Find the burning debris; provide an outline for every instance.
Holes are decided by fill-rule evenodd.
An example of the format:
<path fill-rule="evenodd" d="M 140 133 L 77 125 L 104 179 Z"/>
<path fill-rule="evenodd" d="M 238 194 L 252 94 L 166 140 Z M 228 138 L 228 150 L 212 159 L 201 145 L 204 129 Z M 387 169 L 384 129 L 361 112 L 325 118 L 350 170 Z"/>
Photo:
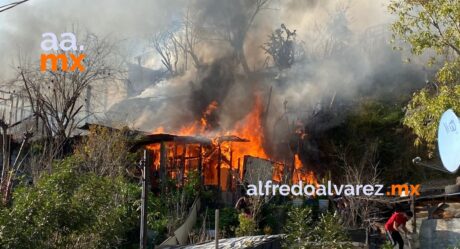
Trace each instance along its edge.
<path fill-rule="evenodd" d="M 296 153 L 291 163 L 272 162 L 269 153 L 263 148 L 266 143 L 263 122 L 263 108 L 261 97 L 256 96 L 254 105 L 248 113 L 229 130 L 223 130 L 219 127 L 212 126 L 208 119 L 220 109 L 217 101 L 213 101 L 206 107 L 201 116 L 189 124 L 183 126 L 176 131 L 166 131 L 163 127 L 159 127 L 154 130 L 152 136 L 167 136 L 166 132 L 173 133 L 175 137 L 174 141 L 161 140 L 146 146 L 152 152 L 152 171 L 154 175 L 158 175 L 162 182 L 167 177 L 175 180 L 182 186 L 191 172 L 198 172 L 203 185 L 217 186 L 219 190 L 236 192 L 238 185 L 245 184 L 252 181 L 247 176 L 257 171 L 251 166 L 254 159 L 265 161 L 269 171 L 269 179 L 279 182 L 291 182 L 296 183 L 301 180 L 307 183 L 318 183 L 314 172 L 304 166 Z M 185 143 L 185 137 L 197 138 L 203 137 L 204 141 L 192 139 Z"/>

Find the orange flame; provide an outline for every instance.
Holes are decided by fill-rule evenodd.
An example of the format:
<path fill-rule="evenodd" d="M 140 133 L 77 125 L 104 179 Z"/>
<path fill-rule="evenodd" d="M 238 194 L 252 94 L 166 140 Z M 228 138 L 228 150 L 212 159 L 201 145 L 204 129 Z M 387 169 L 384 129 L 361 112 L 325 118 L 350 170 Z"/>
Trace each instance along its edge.
<path fill-rule="evenodd" d="M 263 147 L 264 137 L 264 132 L 261 118 L 263 106 L 259 97 L 257 97 L 254 105 L 252 111 L 245 116 L 242 120 L 237 123 L 234 130 L 229 133 L 239 137 L 244 138 L 249 140 L 249 142 L 239 144 L 234 150 L 234 158 L 242 158 L 246 155 L 249 155 L 262 158 L 269 158 Z"/>
<path fill-rule="evenodd" d="M 304 182 L 302 183 L 309 184 L 318 185 L 318 181 L 316 176 L 314 172 L 305 168 L 298 155 L 299 154 L 295 154 L 294 159 L 294 166 L 293 179 L 292 179 L 294 184 L 296 184 L 300 181 Z"/>
<path fill-rule="evenodd" d="M 201 131 L 202 133 L 206 131 L 204 130 L 210 129 L 208 121 L 209 116 L 218 108 L 218 104 L 216 101 L 212 101 L 208 106 L 204 112 L 200 120 L 201 122 Z"/>
<path fill-rule="evenodd" d="M 250 141 L 246 142 L 221 142 L 219 145 L 217 140 L 213 140 L 214 145 L 214 149 L 220 145 L 222 156 L 225 162 L 221 162 L 221 168 L 228 170 L 232 168 L 233 170 L 240 169 L 240 175 L 242 178 L 242 171 L 244 156 L 248 155 L 261 158 L 268 159 L 269 157 L 263 147 L 264 141 L 264 126 L 262 118 L 263 114 L 263 105 L 260 97 L 256 95 L 253 107 L 247 115 L 236 123 L 232 129 L 225 131 L 215 132 L 208 121 L 209 117 L 220 107 L 216 101 L 212 101 L 202 113 L 201 118 L 189 124 L 183 126 L 177 131 L 171 133 L 184 136 L 188 135 L 193 136 L 197 135 L 217 137 L 224 135 L 234 135 Z M 293 183 L 298 183 L 301 179 L 304 183 L 313 184 L 317 184 L 317 180 L 313 171 L 307 171 L 296 153 L 294 162 Z M 205 178 L 205 184 L 217 184 L 216 172 L 217 164 L 216 150 L 211 149 L 208 154 L 209 158 L 202 158 L 208 166 L 204 166 L 209 170 L 208 174 L 213 176 L 209 179 Z M 280 182 L 283 174 L 284 164 L 280 164 L 275 167 L 274 171 L 273 180 Z M 159 127 L 152 133 L 165 133 L 165 128 Z M 300 136 L 304 137 L 304 133 L 300 128 L 297 132 Z M 188 149 L 185 153 L 187 157 L 193 157 Z M 182 153 L 180 147 L 176 154 L 181 155 Z M 160 150 L 158 146 L 151 149 Z M 177 155 L 167 155 L 173 158 Z M 221 183 L 226 180 L 221 179 Z"/>
<path fill-rule="evenodd" d="M 261 120 L 262 110 L 262 105 L 260 100 L 257 96 L 253 109 L 241 120 L 236 124 L 233 130 L 212 134 L 215 136 L 220 136 L 224 134 L 229 135 L 234 135 L 249 140 L 249 142 L 241 143 L 233 149 L 234 157 L 235 159 L 240 158 L 242 159 L 244 155 L 249 155 L 264 158 L 269 158 L 263 148 L 263 129 Z M 200 122 L 196 121 L 182 127 L 176 132 L 173 134 L 182 135 L 206 135 L 206 131 L 210 129 L 208 121 L 209 116 L 218 108 L 218 104 L 216 101 L 212 101 L 208 106 L 200 119 Z M 164 133 L 165 131 L 164 127 L 156 128 L 153 133 Z M 223 145 L 222 148 L 223 152 L 230 151 L 230 145 Z"/>

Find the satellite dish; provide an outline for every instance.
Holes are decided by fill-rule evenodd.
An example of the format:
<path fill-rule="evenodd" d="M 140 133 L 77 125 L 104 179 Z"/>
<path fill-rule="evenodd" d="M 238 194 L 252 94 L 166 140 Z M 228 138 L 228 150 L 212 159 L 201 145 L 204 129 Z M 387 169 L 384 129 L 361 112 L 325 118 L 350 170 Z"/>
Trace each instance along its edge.
<path fill-rule="evenodd" d="M 460 123 L 459 119 L 456 115 L 452 109 L 449 109 L 443 113 L 440 120 L 438 130 L 438 147 L 440 155 L 443 165 L 449 172 L 454 173 L 456 172 L 460 165 Z"/>

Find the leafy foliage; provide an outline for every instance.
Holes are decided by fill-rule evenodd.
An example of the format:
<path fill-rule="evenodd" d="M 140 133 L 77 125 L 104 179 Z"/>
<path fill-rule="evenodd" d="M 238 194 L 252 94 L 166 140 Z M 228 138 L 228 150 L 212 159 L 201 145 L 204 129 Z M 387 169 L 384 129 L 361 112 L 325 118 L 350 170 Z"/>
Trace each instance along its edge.
<path fill-rule="evenodd" d="M 219 218 L 220 218 L 219 222 L 219 226 L 223 234 L 223 237 L 231 237 L 234 235 L 236 227 L 238 227 L 239 223 L 239 218 L 237 210 L 234 208 L 228 207 L 230 208 L 224 208 L 220 210 Z"/>
<path fill-rule="evenodd" d="M 105 176 L 120 176 L 124 174 L 126 167 L 134 163 L 133 155 L 128 152 L 128 140 L 124 129 L 120 131 L 107 129 L 107 128 L 95 126 L 91 126 L 88 134 L 84 139 L 81 144 L 78 145 L 75 150 L 75 156 L 81 159 L 81 168 L 93 172 L 98 175 Z"/>
<path fill-rule="evenodd" d="M 138 205 L 136 201 L 140 195 L 140 190 L 137 185 L 131 184 L 120 178 L 99 177 L 93 173 L 83 173 L 75 169 L 79 163 L 73 158 L 69 158 L 59 163 L 52 174 L 42 176 L 35 186 L 23 186 L 16 188 L 13 194 L 13 205 L 0 211 L 0 244 L 2 248 L 30 248 L 31 244 L 35 248 L 105 248 L 122 247 L 127 240 L 130 229 L 136 228 L 138 221 Z"/>
<path fill-rule="evenodd" d="M 251 217 L 243 213 L 240 213 L 238 217 L 239 222 L 239 226 L 237 227 L 235 232 L 236 236 L 247 236 L 256 235 L 258 231 L 257 229 L 257 225 L 254 219 Z"/>
<path fill-rule="evenodd" d="M 404 124 L 412 128 L 413 130 L 418 136 L 415 142 L 417 146 L 423 143 L 421 142 L 427 142 L 432 150 L 436 141 L 438 124 L 441 116 L 444 111 L 452 107 L 457 114 L 460 110 L 460 85 L 452 86 L 443 85 L 439 88 L 439 92 L 435 95 L 431 94 L 428 89 L 423 89 L 414 95 L 411 101 L 407 107 L 407 114 L 404 120 Z"/>
<path fill-rule="evenodd" d="M 348 240 L 347 234 L 343 228 L 340 217 L 337 213 L 325 213 L 327 214 L 322 214 L 318 223 L 315 228 L 315 232 L 316 240 L 328 248 L 334 248 L 338 249 L 351 248 L 351 244 L 343 243 Z"/>
<path fill-rule="evenodd" d="M 161 198 L 152 194 L 148 197 L 148 209 L 149 211 L 147 215 L 147 222 L 149 229 L 153 230 L 155 234 L 154 243 L 160 243 L 166 239 L 169 232 L 168 227 L 172 224 L 170 223 L 174 223 L 175 219 L 169 216 L 170 211 L 165 203 L 170 198 Z"/>
<path fill-rule="evenodd" d="M 452 49 L 455 53 L 460 54 L 460 39 L 458 25 L 460 21 L 460 3 L 455 0 L 435 0 L 431 1 L 423 0 L 393 0 L 389 6 L 389 11 L 399 16 L 398 20 L 393 25 L 393 32 L 411 45 L 411 52 L 415 54 L 420 54 L 424 52 L 428 49 L 432 49 L 439 54 L 445 54 L 446 49 Z"/>
<path fill-rule="evenodd" d="M 304 52 L 301 45 L 296 41 L 296 31 L 291 31 L 283 24 L 281 24 L 281 28 L 276 29 L 269 37 L 269 39 L 262 48 L 265 52 L 271 56 L 276 66 L 280 69 L 285 69 L 290 67 L 294 64 L 295 60 L 299 60 L 303 56 Z"/>
<path fill-rule="evenodd" d="M 309 248 L 305 243 L 305 242 L 314 240 L 312 225 L 313 225 L 312 214 L 312 210 L 309 208 L 292 208 L 288 213 L 288 219 L 286 223 L 285 228 L 286 238 L 283 243 L 283 247 L 286 248 L 300 249 Z"/>
<path fill-rule="evenodd" d="M 281 200 L 276 200 L 276 196 L 274 201 L 263 207 L 262 213 L 261 214 L 262 218 L 259 226 L 264 228 L 264 230 L 269 229 L 272 234 L 279 234 L 283 232 L 283 227 L 286 222 L 287 216 L 288 210 L 289 212 L 290 207 L 285 201 Z M 269 233 L 265 231 L 264 231 L 264 235 Z M 278 203 L 275 202 L 278 201 Z"/>
<path fill-rule="evenodd" d="M 415 182 L 425 179 L 425 168 L 414 168 L 411 159 L 420 154 L 425 152 L 424 147 L 417 148 L 413 147 L 413 141 L 415 136 L 403 125 L 404 115 L 403 107 L 406 104 L 401 101 L 389 103 L 385 101 L 376 99 L 361 99 L 359 104 L 355 105 L 353 110 L 348 111 L 345 120 L 342 124 L 327 132 L 324 143 L 326 144 L 322 150 L 334 152 L 335 158 L 332 164 L 336 165 L 336 169 L 340 170 L 344 168 L 344 159 L 351 165 L 361 166 L 363 163 L 367 164 L 370 158 L 374 165 L 378 165 L 378 172 L 381 179 L 385 183 L 405 181 Z M 369 152 L 372 152 L 371 148 L 375 149 L 371 158 Z M 436 172 L 430 171 L 430 175 L 436 176 Z M 342 153 L 346 158 L 339 158 Z M 334 174 L 335 178 L 341 174 Z M 328 142 L 333 148 L 327 146 Z M 397 170 L 398 174 L 393 173 Z M 339 178 L 337 181 L 344 180 Z M 340 173 L 344 175 L 345 171 Z"/>
<path fill-rule="evenodd" d="M 319 221 L 314 222 L 312 218 L 312 213 L 311 209 L 307 207 L 305 208 L 294 207 L 288 214 L 288 219 L 285 228 L 286 237 L 283 243 L 283 248 L 303 249 L 316 248 L 341 248 L 339 249 L 351 248 L 350 244 L 346 242 L 348 238 L 341 222 L 339 215 L 335 213 L 327 213 L 321 215 Z"/>
<path fill-rule="evenodd" d="M 389 6 L 389 10 L 393 13 L 398 15 L 398 20 L 394 22 L 392 26 L 395 38 L 400 38 L 411 46 L 411 52 L 415 55 L 420 55 L 426 52 L 434 52 L 439 56 L 441 56 L 443 64 L 437 73 L 436 81 L 439 83 L 433 83 L 435 89 L 430 89 L 431 85 L 414 94 L 412 101 L 409 103 L 404 121 L 404 124 L 411 128 L 418 137 L 415 142 L 416 146 L 424 142 L 428 144 L 429 148 L 433 150 L 436 137 L 436 127 L 442 113 L 448 108 L 453 108 L 458 111 L 460 107 L 458 100 L 460 96 L 458 85 L 460 81 L 460 30 L 459 26 L 460 20 L 460 2 L 453 0 L 437 0 L 433 1 L 417 0 L 406 1 L 404 0 L 393 0 Z M 437 58 L 433 56 L 429 62 L 430 65 L 436 62 Z"/>
<path fill-rule="evenodd" d="M 382 249 L 392 249 L 395 247 L 390 243 L 392 242 L 386 241 L 385 244 L 382 245 Z"/>
<path fill-rule="evenodd" d="M 154 242 L 158 244 L 165 240 L 170 235 L 184 222 L 188 214 L 189 209 L 198 194 L 199 188 L 199 175 L 195 172 L 189 172 L 187 180 L 182 188 L 174 188 L 178 183 L 174 181 L 168 183 L 171 187 L 171 191 L 165 191 L 160 196 L 156 196 L 150 193 L 148 200 L 148 211 L 147 222 L 149 229 L 153 230 L 155 234 Z"/>

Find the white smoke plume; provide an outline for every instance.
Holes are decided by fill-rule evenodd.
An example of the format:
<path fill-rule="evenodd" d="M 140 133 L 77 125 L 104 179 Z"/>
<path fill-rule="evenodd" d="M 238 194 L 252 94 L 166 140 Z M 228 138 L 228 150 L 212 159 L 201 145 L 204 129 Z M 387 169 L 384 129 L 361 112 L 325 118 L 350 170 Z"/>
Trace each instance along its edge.
<path fill-rule="evenodd" d="M 143 130 L 153 130 L 160 126 L 175 129 L 198 118 L 211 101 L 218 101 L 219 105 L 214 122 L 221 128 L 230 127 L 248 112 L 254 101 L 254 92 L 261 92 L 262 101 L 267 101 L 270 85 L 273 89 L 269 120 L 271 125 L 286 111 L 283 102 L 288 110 L 297 113 L 305 119 L 328 103 L 356 97 L 363 86 L 372 86 L 378 82 L 383 82 L 391 68 L 398 75 L 411 70 L 411 66 L 402 66 L 400 55 L 392 50 L 388 43 L 389 24 L 393 18 L 387 12 L 384 0 L 271 0 L 257 15 L 249 28 L 242 44 L 249 69 L 261 73 L 245 77 L 242 66 L 234 63 L 235 52 L 232 47 L 238 46 L 241 27 L 250 16 L 247 11 L 259 0 L 196 0 L 192 1 L 174 0 L 138 1 L 104 0 L 95 1 L 87 0 L 75 1 L 69 0 L 31 0 L 25 4 L 0 14 L 0 65 L 2 69 L 0 79 L 14 77 L 14 65 L 18 54 L 39 58 L 41 33 L 48 32 L 62 33 L 69 30 L 74 25 L 101 36 L 109 35 L 122 44 L 117 52 L 136 62 L 135 56 L 144 55 L 140 61 L 143 66 L 156 69 L 160 66 L 159 57 L 149 45 L 150 38 L 159 31 L 173 31 L 182 25 L 187 14 L 199 16 L 194 24 L 201 28 L 196 32 L 203 37 L 195 49 L 203 65 L 200 70 L 194 69 L 190 62 L 182 76 L 167 77 L 159 83 L 153 83 L 140 94 L 115 104 L 110 111 L 111 118 Z M 261 47 L 267 40 L 270 33 L 282 24 L 291 30 L 296 30 L 297 41 L 302 41 L 307 58 L 288 69 L 278 71 Z M 225 35 L 229 35 L 234 44 L 225 39 Z M 111 91 L 121 91 L 119 87 Z"/>

